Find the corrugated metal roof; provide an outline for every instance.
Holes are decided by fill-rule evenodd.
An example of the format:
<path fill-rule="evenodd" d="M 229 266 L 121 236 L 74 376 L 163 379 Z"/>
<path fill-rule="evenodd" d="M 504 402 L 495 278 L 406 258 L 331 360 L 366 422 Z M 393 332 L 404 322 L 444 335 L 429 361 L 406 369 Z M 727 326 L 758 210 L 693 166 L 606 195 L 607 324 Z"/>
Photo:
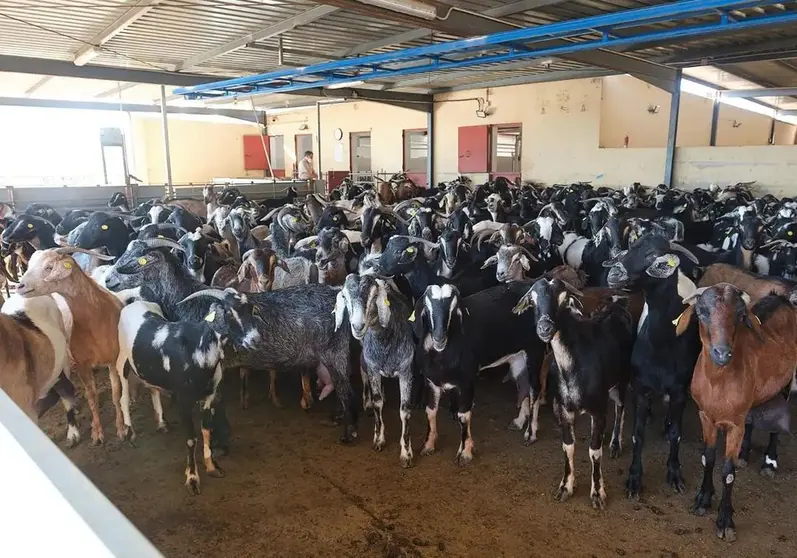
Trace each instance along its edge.
<path fill-rule="evenodd" d="M 89 63 L 129 68 L 169 70 L 189 59 L 318 7 L 318 3 L 307 0 L 163 0 L 101 47 L 100 54 Z M 139 0 L 0 0 L 0 54 L 69 61 L 99 33 L 130 9 L 141 6 Z M 440 32 L 415 32 L 411 40 L 396 42 L 387 39 L 414 31 L 417 27 L 410 19 L 395 15 L 381 18 L 339 9 L 314 21 L 287 31 L 281 35 L 287 65 L 308 65 L 350 51 L 365 44 L 382 43 L 368 51 L 374 53 L 452 40 L 460 37 Z M 708 49 L 735 48 L 742 44 L 753 53 L 761 45 L 774 39 L 794 39 L 797 49 L 797 25 L 714 35 L 672 44 L 647 44 L 625 52 L 643 58 L 661 62 Z M 541 68 L 538 61 L 502 67 L 482 67 L 476 75 L 473 70 L 440 72 L 416 78 L 403 90 L 424 91 L 453 87 L 494 79 L 534 77 L 559 71 L 585 70 L 591 66 L 557 59 L 549 68 Z M 536 26 L 558 21 L 668 3 L 670 0 L 576 0 L 546 2 L 532 10 L 500 17 L 502 21 L 518 26 Z M 190 71 L 216 76 L 233 76 L 267 72 L 277 68 L 277 37 L 258 40 L 265 49 L 244 47 L 219 54 L 197 64 Z M 719 66 L 760 85 L 786 86 L 797 85 L 797 60 L 778 62 L 749 62 Z M 496 0 L 468 0 L 448 3 L 474 13 L 498 9 L 506 10 L 516 3 Z M 793 1 L 762 8 L 769 13 L 797 9 Z M 756 8 L 733 13 L 739 19 L 754 15 Z M 671 27 L 672 22 L 649 26 L 655 30 Z M 16 80 L 14 87 L 23 88 L 29 80 Z M 709 21 L 713 16 L 704 16 L 691 22 Z M 301 50 L 302 54 L 290 53 L 290 49 Z M 383 83 L 374 87 L 385 88 Z"/>

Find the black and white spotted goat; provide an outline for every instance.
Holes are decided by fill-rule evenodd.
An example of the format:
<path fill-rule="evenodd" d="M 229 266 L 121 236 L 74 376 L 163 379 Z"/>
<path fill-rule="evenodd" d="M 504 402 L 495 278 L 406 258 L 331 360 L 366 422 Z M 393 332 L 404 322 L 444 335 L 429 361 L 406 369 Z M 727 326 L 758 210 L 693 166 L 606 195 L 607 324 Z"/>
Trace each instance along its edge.
<path fill-rule="evenodd" d="M 158 304 L 136 300 L 121 310 L 119 326 L 119 355 L 116 369 L 120 372 L 122 385 L 121 404 L 128 439 L 135 437 L 130 414 L 129 376 L 131 372 L 150 388 L 159 431 L 166 431 L 168 427 L 163 415 L 159 389 L 175 394 L 187 446 L 186 487 L 194 494 L 200 494 L 200 483 L 195 456 L 197 441 L 192 413 L 196 402 L 201 404 L 200 416 L 204 465 L 209 476 L 222 477 L 223 472 L 213 459 L 210 446 L 213 417 L 221 400 L 219 386 L 222 380 L 224 349 L 228 338 L 238 346 L 251 350 L 260 340 L 260 335 L 253 322 L 258 319 L 253 307 L 244 295 L 232 290 L 207 289 L 192 294 L 184 300 L 205 296 L 216 298 L 203 322 L 168 322 Z"/>
<path fill-rule="evenodd" d="M 630 357 L 634 336 L 632 319 L 626 303 L 614 302 L 585 319 L 579 310 L 581 292 L 561 280 L 539 279 L 528 291 L 512 311 L 518 315 L 533 307 L 537 336 L 553 348 L 554 362 L 551 366 L 557 387 L 555 394 L 555 407 L 561 427 L 565 463 L 564 474 L 556 495 L 560 501 L 566 501 L 573 493 L 575 484 L 574 459 L 575 447 L 574 426 L 576 414 L 589 413 L 591 420 L 591 435 L 589 453 L 592 468 L 590 497 L 593 507 L 603 509 L 607 503 L 601 466 L 603 441 L 609 399 L 615 403 L 615 414 L 610 447 L 612 459 L 620 456 L 625 396 L 630 376 Z"/>
<path fill-rule="evenodd" d="M 403 468 L 411 467 L 413 458 L 409 429 L 410 409 L 413 379 L 412 368 L 415 345 L 410 318 L 411 307 L 404 298 L 384 280 L 370 275 L 359 276 L 350 273 L 346 278 L 343 288 L 338 294 L 335 308 L 336 330 L 342 326 L 346 312 L 348 314 L 352 335 L 362 343 L 366 374 L 363 379 L 364 391 L 371 399 L 375 418 L 373 446 L 376 451 L 381 451 L 385 444 L 385 430 L 383 416 L 384 396 L 381 379 L 398 377 L 400 398 L 400 416 L 402 427 L 400 443 L 400 461 Z"/>

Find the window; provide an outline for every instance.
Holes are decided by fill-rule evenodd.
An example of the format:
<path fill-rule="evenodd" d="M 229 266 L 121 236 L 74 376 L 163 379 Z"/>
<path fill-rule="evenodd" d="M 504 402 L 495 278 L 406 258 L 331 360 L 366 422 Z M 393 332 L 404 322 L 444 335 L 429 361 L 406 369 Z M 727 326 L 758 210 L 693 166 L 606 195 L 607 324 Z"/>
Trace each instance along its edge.
<path fill-rule="evenodd" d="M 269 153 L 271 160 L 271 166 L 274 171 L 280 170 L 284 171 L 285 167 L 284 137 L 280 135 L 281 136 L 269 136 Z"/>
<path fill-rule="evenodd" d="M 518 125 L 498 125 L 492 127 L 492 161 L 491 170 L 495 173 L 520 173 L 521 149 L 521 127 Z"/>
<path fill-rule="evenodd" d="M 408 172 L 425 173 L 427 169 L 428 145 L 428 134 L 426 130 L 404 130 L 404 170 Z"/>

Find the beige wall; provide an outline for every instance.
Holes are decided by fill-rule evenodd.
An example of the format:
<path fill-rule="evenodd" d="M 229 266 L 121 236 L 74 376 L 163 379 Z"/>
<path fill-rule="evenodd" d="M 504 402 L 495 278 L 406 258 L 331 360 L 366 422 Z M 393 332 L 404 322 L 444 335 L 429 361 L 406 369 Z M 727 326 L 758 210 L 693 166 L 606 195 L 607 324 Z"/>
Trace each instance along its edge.
<path fill-rule="evenodd" d="M 549 184 L 578 181 L 590 181 L 597 185 L 622 186 L 637 182 L 653 186 L 663 181 L 667 124 L 669 116 L 669 95 L 627 76 L 613 78 L 578 80 L 497 88 L 489 91 L 489 98 L 494 111 L 487 119 L 480 119 L 475 114 L 477 102 L 464 100 L 488 95 L 483 89 L 436 96 L 435 181 L 450 180 L 458 174 L 457 128 L 461 126 L 521 122 L 523 129 L 521 167 L 523 178 Z M 782 192 L 793 187 L 793 178 L 797 165 L 797 147 L 768 145 L 770 118 L 733 107 L 722 106 L 718 136 L 726 147 L 708 148 L 712 101 L 685 94 L 682 101 L 687 117 L 682 114 L 676 154 L 676 184 L 683 187 L 754 180 L 769 190 Z M 794 133 L 794 126 L 775 127 L 778 143 L 788 144 Z M 599 147 L 604 140 L 607 145 L 622 145 L 626 134 L 630 135 L 629 144 L 640 148 Z M 648 103 L 661 105 L 658 114 L 650 115 L 647 111 Z M 475 181 L 485 180 L 485 175 L 473 175 Z M 735 128 L 731 125 L 735 119 L 743 124 Z M 621 90 L 624 84 L 630 89 L 628 95 Z"/>
<path fill-rule="evenodd" d="M 215 178 L 263 178 L 263 171 L 244 171 L 243 135 L 258 134 L 258 128 L 254 124 L 236 123 L 229 120 L 185 118 L 173 115 L 169 120 L 169 134 L 173 183 L 203 183 Z M 132 122 L 133 167 L 130 171 L 145 182 L 157 184 L 166 182 L 162 128 L 160 118 L 140 115 L 133 115 Z"/>
<path fill-rule="evenodd" d="M 350 134 L 354 132 L 371 132 L 371 171 L 399 172 L 403 167 L 403 130 L 426 128 L 426 113 L 418 111 L 368 102 L 352 102 L 321 105 L 321 154 L 322 170 L 350 170 Z M 269 135 L 280 135 L 284 137 L 286 170 L 289 175 L 296 161 L 295 134 L 313 134 L 313 152 L 318 152 L 316 107 L 268 116 L 267 130 Z M 336 141 L 334 135 L 336 127 L 343 131 L 343 140 Z M 308 129 L 300 130 L 305 124 Z"/>

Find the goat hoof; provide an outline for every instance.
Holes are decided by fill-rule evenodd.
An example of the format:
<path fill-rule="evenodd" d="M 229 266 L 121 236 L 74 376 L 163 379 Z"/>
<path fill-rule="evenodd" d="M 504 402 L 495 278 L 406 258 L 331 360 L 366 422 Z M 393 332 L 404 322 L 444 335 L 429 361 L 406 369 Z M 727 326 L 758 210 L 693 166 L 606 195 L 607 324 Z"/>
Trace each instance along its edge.
<path fill-rule="evenodd" d="M 282 405 L 280 399 L 277 397 L 275 396 L 271 398 L 272 403 L 275 408 L 280 409 L 282 408 Z"/>
<path fill-rule="evenodd" d="M 92 436 L 92 440 L 91 445 L 93 447 L 98 447 L 104 445 L 105 442 L 104 437 L 98 437 Z"/>
<path fill-rule="evenodd" d="M 530 446 L 537 442 L 537 437 L 535 436 L 530 436 L 528 437 L 524 437 L 524 445 L 526 446 Z"/>
<path fill-rule="evenodd" d="M 670 488 L 676 493 L 681 494 L 685 489 L 685 484 L 682 472 L 679 467 L 677 470 L 668 471 L 667 476 L 667 483 Z"/>
<path fill-rule="evenodd" d="M 772 467 L 765 464 L 760 468 L 760 475 L 769 479 L 774 479 L 776 475 L 776 470 Z"/>
<path fill-rule="evenodd" d="M 725 528 L 717 528 L 717 537 L 727 542 L 735 542 L 737 538 L 734 527 L 729 527 Z"/>
<path fill-rule="evenodd" d="M 430 456 L 434 454 L 435 453 L 435 449 L 434 447 L 430 447 L 424 446 L 420 452 L 420 455 L 425 457 L 426 456 Z"/>
<path fill-rule="evenodd" d="M 633 477 L 629 477 L 626 483 L 627 494 L 627 498 L 634 501 L 640 501 L 641 485 L 641 479 Z"/>
<path fill-rule="evenodd" d="M 373 442 L 373 448 L 375 451 L 380 452 L 384 449 L 385 445 L 385 440 L 380 440 L 375 438 Z"/>
<path fill-rule="evenodd" d="M 454 462 L 460 466 L 466 466 L 471 463 L 473 458 L 471 454 L 467 454 L 463 452 L 457 455 Z"/>
<path fill-rule="evenodd" d="M 572 493 L 567 490 L 564 486 L 560 486 L 557 491 L 554 497 L 558 502 L 564 502 L 568 500 L 572 494 Z"/>
<path fill-rule="evenodd" d="M 610 459 L 616 459 L 620 456 L 622 451 L 622 447 L 618 444 L 612 444 L 610 447 Z"/>
<path fill-rule="evenodd" d="M 189 478 L 185 484 L 188 491 L 193 495 L 200 495 L 201 493 L 199 482 L 198 478 Z"/>
<path fill-rule="evenodd" d="M 739 469 L 744 469 L 748 466 L 748 462 L 747 460 L 743 458 L 739 458 L 736 463 L 736 468 Z"/>
<path fill-rule="evenodd" d="M 704 507 L 701 505 L 695 505 L 692 509 L 692 513 L 697 516 L 701 517 L 705 516 L 708 512 L 708 507 Z"/>
<path fill-rule="evenodd" d="M 405 469 L 412 468 L 413 464 L 413 458 L 410 454 L 410 456 L 403 456 L 400 458 L 400 462 L 401 468 Z"/>
<path fill-rule="evenodd" d="M 208 476 L 215 478 L 223 478 L 225 475 L 224 471 L 219 467 L 217 465 L 216 468 L 211 470 L 207 471 Z"/>
<path fill-rule="evenodd" d="M 507 429 L 511 431 L 518 431 L 522 430 L 525 426 L 526 422 L 524 420 L 522 423 L 518 423 L 517 420 L 518 419 L 514 419 L 508 424 Z"/>
<path fill-rule="evenodd" d="M 302 398 L 300 401 L 301 408 L 304 410 L 309 410 L 312 406 L 313 402 L 312 398 Z"/>
<path fill-rule="evenodd" d="M 169 433 L 169 428 L 168 423 L 160 423 L 156 429 L 157 432 L 162 433 Z"/>
<path fill-rule="evenodd" d="M 598 493 L 593 493 L 591 496 L 591 501 L 593 509 L 604 510 L 606 507 L 606 502 L 605 497 L 603 497 Z"/>

